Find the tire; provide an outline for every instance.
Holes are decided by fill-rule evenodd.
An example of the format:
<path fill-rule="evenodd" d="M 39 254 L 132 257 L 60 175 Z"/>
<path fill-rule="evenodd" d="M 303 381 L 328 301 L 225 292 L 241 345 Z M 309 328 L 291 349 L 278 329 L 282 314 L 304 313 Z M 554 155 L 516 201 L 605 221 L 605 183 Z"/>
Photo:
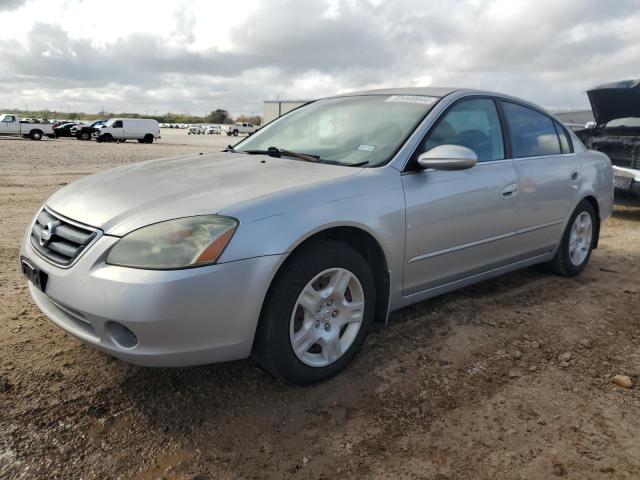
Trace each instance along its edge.
<path fill-rule="evenodd" d="M 97 138 L 97 141 L 100 142 L 113 142 L 113 136 L 110 134 L 106 134 Z"/>
<path fill-rule="evenodd" d="M 374 315 L 376 298 L 375 283 L 371 269 L 364 259 L 357 251 L 345 244 L 330 240 L 318 240 L 291 255 L 272 284 L 264 304 L 254 345 L 253 357 L 260 367 L 290 383 L 301 385 L 316 383 L 336 375 L 350 363 L 361 347 L 370 329 Z M 345 291 L 335 290 L 328 299 L 319 295 L 317 289 L 329 291 L 332 282 L 342 283 L 337 280 L 341 278 Z M 306 302 L 311 307 L 303 307 L 300 303 L 303 290 L 311 292 Z M 293 345 L 297 336 L 304 343 L 295 350 Z M 341 323 L 357 317 L 360 321 Z M 357 308 L 363 301 L 365 306 Z"/>
<path fill-rule="evenodd" d="M 91 139 L 91 137 L 90 133 L 86 132 L 83 132 L 80 137 L 82 140 L 87 141 Z"/>
<path fill-rule="evenodd" d="M 32 140 L 38 141 L 42 139 L 43 134 L 42 131 L 38 130 L 32 130 L 29 134 L 29 138 Z"/>
<path fill-rule="evenodd" d="M 238 136 L 239 133 L 238 130 L 234 130 L 233 133 L 234 136 Z"/>
<path fill-rule="evenodd" d="M 145 140 L 143 139 L 138 139 L 137 141 L 142 144 L 143 143 L 145 143 Z"/>
<path fill-rule="evenodd" d="M 153 143 L 154 138 L 153 135 L 149 134 L 146 134 L 144 138 L 144 143 L 148 143 L 149 144 Z"/>
<path fill-rule="evenodd" d="M 586 200 L 582 200 L 572 214 L 563 234 L 562 239 L 555 256 L 549 263 L 545 264 L 546 269 L 558 275 L 568 277 L 572 277 L 581 273 L 587 265 L 594 247 L 597 241 L 597 218 L 592 204 Z"/>

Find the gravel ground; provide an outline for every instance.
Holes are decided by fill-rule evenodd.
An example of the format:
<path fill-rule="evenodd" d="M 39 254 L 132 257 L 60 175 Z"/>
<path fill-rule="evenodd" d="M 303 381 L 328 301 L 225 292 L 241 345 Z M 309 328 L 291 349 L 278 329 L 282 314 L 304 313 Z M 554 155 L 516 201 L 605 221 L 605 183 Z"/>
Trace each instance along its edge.
<path fill-rule="evenodd" d="M 34 142 L 0 138 L 0 479 L 186 479 L 268 478 L 485 479 L 640 479 L 640 391 L 635 387 L 626 389 L 611 383 L 615 374 L 627 374 L 636 385 L 640 380 L 640 209 L 618 207 L 603 229 L 600 246 L 584 273 L 574 280 L 552 276 L 533 267 L 395 312 L 387 326 L 377 325 L 354 364 L 338 377 L 320 385 L 304 388 L 288 386 L 251 367 L 247 361 L 184 369 L 149 369 L 128 365 L 88 348 L 54 326 L 30 302 L 17 260 L 19 239 L 38 208 L 49 195 L 66 183 L 104 168 L 155 157 L 218 150 L 228 142 L 228 137 L 190 138 L 180 132 L 163 133 L 163 140 L 155 145 L 93 143 L 64 140 Z"/>

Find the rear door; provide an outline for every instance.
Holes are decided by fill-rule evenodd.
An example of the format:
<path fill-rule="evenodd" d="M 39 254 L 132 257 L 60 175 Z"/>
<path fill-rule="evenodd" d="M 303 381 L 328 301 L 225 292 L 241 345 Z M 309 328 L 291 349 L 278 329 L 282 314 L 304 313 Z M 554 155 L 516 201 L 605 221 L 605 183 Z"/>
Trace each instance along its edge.
<path fill-rule="evenodd" d="M 518 211 L 516 226 L 518 237 L 518 248 L 521 253 L 531 255 L 542 254 L 553 249 L 560 240 L 565 224 L 575 203 L 581 175 L 581 167 L 578 159 L 573 150 L 570 139 L 564 128 L 544 112 L 510 101 L 502 101 L 501 105 L 509 134 L 510 144 L 515 167 L 519 178 Z"/>
<path fill-rule="evenodd" d="M 437 146 L 447 144 L 460 145 L 474 150 L 480 160 L 472 169 L 458 171 L 448 171 L 411 169 L 402 175 L 406 204 L 406 238 L 403 295 L 409 295 L 453 282 L 510 263 L 516 249 L 514 245 L 515 220 L 517 207 L 517 176 L 512 160 L 507 158 L 504 135 L 495 102 L 491 97 L 461 99 L 445 112 L 417 150 L 416 156 Z"/>

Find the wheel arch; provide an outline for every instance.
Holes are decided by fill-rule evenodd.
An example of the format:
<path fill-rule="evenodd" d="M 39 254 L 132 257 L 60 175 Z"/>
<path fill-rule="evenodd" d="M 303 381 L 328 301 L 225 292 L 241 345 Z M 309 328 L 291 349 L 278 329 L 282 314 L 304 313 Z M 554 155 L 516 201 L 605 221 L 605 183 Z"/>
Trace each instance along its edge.
<path fill-rule="evenodd" d="M 601 223 L 601 217 L 600 213 L 599 204 L 596 198 L 592 195 L 588 195 L 582 199 L 588 202 L 592 205 L 594 210 L 596 218 L 594 241 L 593 248 L 597 248 L 599 240 L 600 229 Z"/>
<path fill-rule="evenodd" d="M 40 136 L 40 138 L 44 136 L 44 132 L 40 129 L 38 128 L 34 128 L 30 130 L 28 136 L 29 137 L 33 139 L 34 134 L 39 134 Z"/>
<path fill-rule="evenodd" d="M 386 254 L 381 244 L 375 236 L 364 228 L 352 225 L 331 225 L 311 232 L 296 241 L 289 250 L 288 254 L 275 273 L 272 278 L 263 301 L 263 309 L 272 289 L 286 265 L 294 258 L 296 254 L 308 247 L 316 241 L 324 239 L 328 239 L 347 244 L 360 253 L 371 268 L 375 281 L 377 298 L 375 316 L 376 320 L 386 321 L 388 316 L 390 297 L 390 277 Z"/>

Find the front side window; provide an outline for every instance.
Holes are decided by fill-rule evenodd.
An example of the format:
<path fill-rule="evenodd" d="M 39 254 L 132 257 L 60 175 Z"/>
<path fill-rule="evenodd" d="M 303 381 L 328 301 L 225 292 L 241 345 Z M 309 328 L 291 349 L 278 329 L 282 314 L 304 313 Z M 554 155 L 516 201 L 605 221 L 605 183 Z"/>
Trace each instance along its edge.
<path fill-rule="evenodd" d="M 118 120 L 114 122 L 113 121 L 112 128 L 122 128 L 123 126 L 123 122 L 119 120 Z"/>
<path fill-rule="evenodd" d="M 9 116 L 5 116 L 4 121 L 8 123 L 12 123 L 15 122 L 15 117 L 10 115 Z"/>
<path fill-rule="evenodd" d="M 562 153 L 559 139 L 554 126 L 554 122 L 547 116 L 530 108 L 509 102 L 503 102 L 503 108 L 509 128 L 511 139 L 512 153 L 515 158 L 555 155 Z"/>
<path fill-rule="evenodd" d="M 370 167 L 380 166 L 388 162 L 438 100 L 437 97 L 405 95 L 362 95 L 360 96 L 330 98 L 310 103 L 290 112 L 259 130 L 236 146 L 236 151 L 266 151 L 271 147 L 316 156 L 321 162 L 345 165 L 360 165 Z"/>
<path fill-rule="evenodd" d="M 493 99 L 483 99 L 463 100 L 453 106 L 439 122 L 427 138 L 420 152 L 425 152 L 437 146 L 444 145 L 456 145 L 463 146 L 472 150 L 476 153 L 479 162 L 504 159 L 504 145 L 500 121 Z"/>

